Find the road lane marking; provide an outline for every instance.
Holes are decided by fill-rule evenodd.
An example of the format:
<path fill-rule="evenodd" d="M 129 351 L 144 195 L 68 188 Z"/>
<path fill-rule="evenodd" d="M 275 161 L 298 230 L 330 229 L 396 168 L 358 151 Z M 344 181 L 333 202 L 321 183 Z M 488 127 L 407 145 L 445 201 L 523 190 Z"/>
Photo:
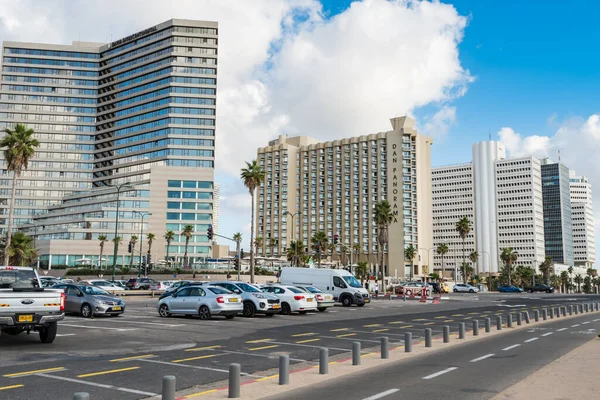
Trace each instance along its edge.
<path fill-rule="evenodd" d="M 591 322 L 587 321 L 586 322 L 582 322 L 582 325 L 588 324 Z"/>
<path fill-rule="evenodd" d="M 253 357 L 258 357 L 272 359 L 278 359 L 278 356 L 274 355 L 268 355 L 256 353 L 252 353 L 236 351 L 220 350 L 214 350 L 223 354 L 232 354 L 243 355 Z M 307 360 L 303 359 L 289 357 L 289 361 L 307 362 Z M 379 340 L 375 342 L 379 343 Z"/>
<path fill-rule="evenodd" d="M 439 376 L 455 370 L 459 367 L 451 367 L 446 369 L 445 369 L 436 373 L 424 377 L 421 379 L 427 380 L 432 379 Z"/>
<path fill-rule="evenodd" d="M 481 313 L 473 312 L 469 312 L 468 315 L 478 315 Z"/>
<path fill-rule="evenodd" d="M 400 390 L 398 389 L 392 389 L 385 391 L 366 398 L 362 400 L 375 400 L 380 399 L 387 396 L 397 392 Z"/>
<path fill-rule="evenodd" d="M 400 329 L 404 329 L 413 327 L 413 325 L 408 325 L 404 326 L 401 326 Z"/>
<path fill-rule="evenodd" d="M 366 324 L 368 325 L 364 325 L 362 326 L 366 328 L 371 327 L 377 327 L 382 325 L 380 324 Z"/>
<path fill-rule="evenodd" d="M 196 351 L 200 351 L 213 349 L 217 349 L 223 347 L 219 345 L 212 345 L 214 346 L 209 346 L 197 348 L 192 348 L 184 350 L 184 351 L 189 352 Z"/>
<path fill-rule="evenodd" d="M 358 335 L 355 333 L 349 333 L 347 334 L 336 335 L 337 338 L 341 338 L 346 337 Z"/>
<path fill-rule="evenodd" d="M 553 334 L 553 332 L 549 332 L 544 334 L 540 335 L 543 337 L 545 337 Z"/>
<path fill-rule="evenodd" d="M 6 390 L 20 388 L 25 386 L 22 384 L 16 384 L 18 385 L 14 385 L 8 386 L 0 387 L 0 391 Z"/>
<path fill-rule="evenodd" d="M 389 328 L 385 328 L 383 329 L 379 329 L 373 330 L 373 333 L 383 332 L 391 330 Z"/>
<path fill-rule="evenodd" d="M 333 332 L 346 331 L 350 329 L 348 328 L 338 328 L 336 329 L 332 329 L 329 331 Z"/>
<path fill-rule="evenodd" d="M 188 358 L 182 359 L 174 360 L 170 361 L 174 363 L 179 363 L 183 362 L 196 360 L 209 358 L 216 357 L 223 354 L 208 354 L 210 355 L 206 355 Z"/>
<path fill-rule="evenodd" d="M 147 396 L 157 396 L 159 394 L 120 387 L 88 381 L 71 378 L 60 376 L 42 373 L 38 374 L 35 376 L 40 376 L 48 378 L 60 380 L 80 384 L 97 387 L 108 389 L 112 389 L 120 391 L 142 395 Z"/>
<path fill-rule="evenodd" d="M 291 335 L 293 337 L 297 337 L 308 336 L 315 335 L 318 333 L 310 332 L 306 332 L 308 333 L 304 333 Z"/>
<path fill-rule="evenodd" d="M 453 314 L 452 317 L 464 316 L 463 315 L 463 314 Z"/>
<path fill-rule="evenodd" d="M 129 357 L 116 359 L 110 360 L 110 362 L 116 362 L 125 361 L 143 358 L 154 357 L 156 357 L 152 354 L 145 354 L 147 355 L 142 355 Z"/>
<path fill-rule="evenodd" d="M 435 316 L 434 319 L 441 319 L 448 318 L 446 316 Z"/>
<path fill-rule="evenodd" d="M 119 369 L 101 371 L 97 372 L 89 373 L 85 374 L 77 375 L 77 378 L 83 378 L 97 376 L 123 372 L 134 370 L 136 370 L 140 368 L 139 366 L 134 366 L 136 367 L 131 367 Z"/>
<path fill-rule="evenodd" d="M 569 329 L 567 328 L 560 328 L 562 329 L 557 329 L 557 332 L 559 332 Z"/>
<path fill-rule="evenodd" d="M 578 327 L 581 325 L 579 324 L 575 324 L 571 326 L 571 327 L 575 328 L 573 327 Z"/>
<path fill-rule="evenodd" d="M 295 342 L 299 344 L 312 342 L 319 341 L 321 340 L 318 338 L 313 338 L 315 339 L 309 339 Z"/>
<path fill-rule="evenodd" d="M 55 336 L 60 337 L 74 336 L 77 334 L 71 333 L 67 334 L 58 334 Z"/>
<path fill-rule="evenodd" d="M 3 375 L 3 377 L 18 377 L 22 376 L 38 374 L 39 373 L 50 372 L 61 371 L 66 369 L 63 367 L 54 367 L 56 368 L 51 368 L 38 370 L 28 371 L 16 373 L 8 374 Z"/>
<path fill-rule="evenodd" d="M 213 393 L 218 391 L 218 389 L 210 389 L 212 390 L 208 390 L 201 392 L 195 393 L 183 396 L 184 399 L 187 399 L 192 398 L 197 396 L 201 396 L 207 394 Z"/>
<path fill-rule="evenodd" d="M 450 319 L 442 321 L 445 322 L 447 323 L 448 322 L 453 322 L 456 320 Z"/>
<path fill-rule="evenodd" d="M 252 348 L 248 348 L 249 351 L 256 351 L 266 349 L 275 348 L 280 346 L 277 345 L 270 345 L 266 346 Z"/>
<path fill-rule="evenodd" d="M 315 348 L 319 348 L 322 346 L 316 346 L 308 344 L 291 343 L 285 342 L 279 342 L 273 341 L 275 342 L 270 342 L 272 343 L 280 345 L 293 346 L 304 347 Z M 328 346 L 329 350 L 330 349 L 341 351 L 348 352 L 351 350 L 348 349 L 332 347 Z"/>
<path fill-rule="evenodd" d="M 94 329 L 108 330 L 123 331 L 129 331 L 138 330 L 138 328 L 113 328 L 109 327 L 89 326 L 82 325 L 66 324 L 58 324 L 61 326 L 73 327 L 77 328 Z"/>
<path fill-rule="evenodd" d="M 414 319 L 413 322 L 418 321 L 426 321 L 426 319 L 422 318 L 418 318 L 420 319 Z"/>
<path fill-rule="evenodd" d="M 424 324 L 422 325 L 432 325 L 436 323 L 437 322 L 429 322 Z"/>
<path fill-rule="evenodd" d="M 488 354 L 483 356 L 470 360 L 471 363 L 477 362 L 491 357 L 495 355 L 496 354 Z"/>
<path fill-rule="evenodd" d="M 261 378 L 255 380 L 257 381 L 263 381 L 273 379 L 280 376 L 278 375 L 280 374 L 276 374 L 274 375 L 268 376 Z"/>
<path fill-rule="evenodd" d="M 509 351 L 510 350 L 521 346 L 521 344 L 516 344 L 511 346 L 510 346 L 503 349 L 501 350 L 505 351 Z"/>
<path fill-rule="evenodd" d="M 178 363 L 174 363 L 170 362 L 151 359 L 141 359 L 137 361 L 143 362 L 159 364 L 165 365 L 176 366 L 184 368 L 188 368 L 202 370 L 206 370 L 225 373 L 229 374 L 229 369 L 222 369 L 207 367 L 200 366 L 188 364 Z M 245 376 L 256 378 L 260 378 L 265 377 L 260 375 L 255 375 L 241 372 L 240 375 Z"/>
<path fill-rule="evenodd" d="M 245 343 L 258 343 L 267 342 L 272 340 L 274 339 L 259 339 L 257 340 L 248 341 Z"/>
<path fill-rule="evenodd" d="M 378 340 L 359 339 L 351 338 L 346 338 L 338 336 L 326 336 L 322 335 L 321 338 L 328 339 L 348 340 L 356 341 L 357 340 L 362 342 L 379 343 L 381 342 Z"/>
<path fill-rule="evenodd" d="M 391 321 L 393 322 L 389 322 L 389 324 L 402 324 L 406 322 L 403 321 Z"/>
<path fill-rule="evenodd" d="M 122 323 L 136 324 L 151 325 L 155 325 L 167 327 L 176 327 L 187 326 L 184 324 L 171 324 L 152 322 L 132 321 L 128 321 L 124 319 L 107 319 L 102 321 Z M 95 322 L 100 320 L 94 320 L 94 322 Z"/>
<path fill-rule="evenodd" d="M 535 341 L 539 339 L 538 337 L 535 337 L 524 341 L 524 343 L 529 343 Z"/>

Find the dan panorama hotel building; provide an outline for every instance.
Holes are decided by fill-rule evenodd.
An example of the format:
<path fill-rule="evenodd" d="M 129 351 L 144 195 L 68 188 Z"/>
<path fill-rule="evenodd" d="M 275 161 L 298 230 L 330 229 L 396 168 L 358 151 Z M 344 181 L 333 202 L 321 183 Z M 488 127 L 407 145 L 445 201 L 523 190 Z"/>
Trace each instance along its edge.
<path fill-rule="evenodd" d="M 119 249 L 118 263 L 129 262 L 127 243 L 132 235 L 140 235 L 142 219 L 138 212 L 152 213 L 143 220 L 143 234 L 150 232 L 156 236 L 151 253 L 153 262 L 164 259 L 166 248 L 163 237 L 166 230 L 173 230 L 177 235 L 169 250 L 171 257 L 180 258 L 184 251 L 184 239 L 178 235 L 186 224 L 193 224 L 195 233 L 190 242 L 189 251 L 193 262 L 212 252 L 205 232 L 212 218 L 214 179 L 214 165 L 218 40 L 218 24 L 211 22 L 173 19 L 108 44 L 78 42 L 68 45 L 3 42 L 0 96 L 0 128 L 12 127 L 19 122 L 33 129 L 41 144 L 19 182 L 15 207 L 15 225 L 36 237 L 42 265 L 75 264 L 83 261 L 99 265 L 99 235 L 106 235 L 109 241 L 114 238 L 116 210 L 116 189 L 112 186 L 131 182 L 134 188 L 121 190 L 118 231 L 123 243 Z M 0 228 L 5 230 L 12 184 L 4 160 L 0 159 L 2 178 L 0 182 Z M 105 246 L 103 263 L 111 265 L 113 245 L 109 242 Z M 142 253 L 148 252 L 145 235 Z M 137 243 L 135 260 L 139 260 L 139 242 Z"/>
<path fill-rule="evenodd" d="M 404 259 L 404 249 L 411 245 L 420 250 L 413 262 L 413 276 L 418 277 L 428 273 L 428 254 L 432 258 L 432 219 L 430 149 L 433 139 L 417 133 L 414 120 L 409 117 L 391 118 L 392 130 L 384 132 L 325 142 L 304 136 L 290 137 L 282 136 L 257 151 L 258 162 L 266 172 L 266 178 L 259 188 L 256 211 L 256 235 L 264 238 L 263 248 L 258 251 L 258 255 L 270 255 L 269 240 L 275 238 L 278 246 L 272 251 L 277 255 L 284 254 L 291 241 L 301 239 L 305 247 L 310 247 L 310 240 L 317 231 L 324 231 L 331 243 L 335 234 L 340 238 L 334 261 L 339 261 L 342 243 L 352 252 L 354 243 L 359 243 L 361 248 L 358 258 L 353 255 L 353 262 L 366 261 L 372 266 L 379 265 L 377 235 L 378 231 L 374 219 L 374 206 L 379 200 L 386 199 L 391 203 L 394 218 L 389 230 L 389 244 L 385 250 L 386 276 L 409 277 L 411 264 Z M 293 220 L 286 212 L 299 213 Z"/>

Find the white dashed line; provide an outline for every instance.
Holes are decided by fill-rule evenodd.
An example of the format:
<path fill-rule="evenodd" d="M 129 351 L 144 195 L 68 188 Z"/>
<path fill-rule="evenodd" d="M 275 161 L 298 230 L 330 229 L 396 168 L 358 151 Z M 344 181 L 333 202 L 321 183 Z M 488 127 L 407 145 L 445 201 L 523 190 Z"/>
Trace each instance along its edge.
<path fill-rule="evenodd" d="M 503 351 L 508 351 L 510 350 L 518 347 L 522 345 L 520 344 L 516 344 L 511 346 L 510 346 L 503 349 Z"/>
<path fill-rule="evenodd" d="M 376 400 L 387 396 L 391 394 L 395 393 L 399 391 L 399 389 L 392 389 L 385 391 L 369 397 L 362 400 Z"/>
<path fill-rule="evenodd" d="M 562 329 L 557 329 L 557 332 L 560 332 L 565 330 L 568 328 L 560 328 Z"/>
<path fill-rule="evenodd" d="M 580 325 L 581 324 L 577 324 L 570 326 L 574 328 L 575 327 L 579 327 Z"/>
<path fill-rule="evenodd" d="M 523 341 L 526 343 L 532 342 L 538 340 L 539 338 L 537 337 L 536 337 Z"/>
<path fill-rule="evenodd" d="M 543 337 L 548 336 L 553 334 L 553 332 L 549 332 L 541 335 Z"/>
<path fill-rule="evenodd" d="M 583 325 L 588 324 L 591 322 L 587 321 L 582 323 Z"/>
<path fill-rule="evenodd" d="M 451 367 L 446 369 L 445 369 L 436 373 L 424 377 L 421 379 L 427 380 L 432 379 L 457 369 L 459 367 Z"/>
<path fill-rule="evenodd" d="M 480 361 L 491 357 L 495 355 L 496 354 L 487 354 L 487 355 L 476 358 L 472 360 L 469 361 L 472 362 L 472 363 Z"/>

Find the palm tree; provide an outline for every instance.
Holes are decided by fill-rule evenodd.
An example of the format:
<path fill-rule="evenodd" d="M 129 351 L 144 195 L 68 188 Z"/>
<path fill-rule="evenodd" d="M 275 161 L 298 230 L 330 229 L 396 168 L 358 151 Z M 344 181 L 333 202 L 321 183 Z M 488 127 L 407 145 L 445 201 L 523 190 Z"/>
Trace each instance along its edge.
<path fill-rule="evenodd" d="M 469 254 L 469 258 L 473 265 L 477 267 L 475 270 L 475 275 L 479 276 L 479 271 L 477 263 L 478 261 L 479 255 L 477 251 L 473 251 Z"/>
<path fill-rule="evenodd" d="M 254 241 L 254 218 L 255 196 L 256 189 L 264 182 L 265 176 L 265 172 L 255 159 L 250 163 L 246 162 L 246 168 L 241 169 L 241 179 L 243 180 L 244 184 L 249 191 L 251 196 L 251 223 L 250 230 L 251 228 L 250 249 L 250 265 L 251 283 L 254 283 L 254 257 L 252 249 L 252 244 Z"/>
<path fill-rule="evenodd" d="M 579 274 L 577 274 L 574 279 L 574 280 L 577 285 L 577 292 L 580 292 L 580 286 L 583 281 L 583 277 Z"/>
<path fill-rule="evenodd" d="M 445 271 L 444 258 L 445 254 L 447 254 L 449 250 L 448 245 L 443 243 L 437 246 L 436 252 L 440 255 L 441 255 L 442 261 L 442 279 L 443 279 Z"/>
<path fill-rule="evenodd" d="M 567 271 L 562 271 L 560 275 L 561 279 L 561 285 L 562 293 L 566 293 L 568 284 L 569 278 Z"/>
<path fill-rule="evenodd" d="M 318 266 L 321 267 L 321 256 L 323 252 L 324 252 L 328 245 L 328 239 L 324 231 L 317 231 L 311 240 L 313 249 L 317 252 L 317 258 Z"/>
<path fill-rule="evenodd" d="M 135 246 L 138 240 L 138 238 L 136 235 L 132 235 L 129 242 L 131 245 L 132 253 L 131 251 L 130 262 L 130 268 L 132 268 L 133 264 L 134 257 L 135 251 Z"/>
<path fill-rule="evenodd" d="M 16 266 L 27 266 L 33 263 L 38 258 L 38 253 L 35 247 L 34 239 L 22 232 L 18 231 L 13 235 L 11 237 L 11 244 L 8 248 L 9 265 Z M 5 245 L 2 249 L 6 249 Z"/>
<path fill-rule="evenodd" d="M 274 249 L 277 245 L 277 241 L 275 238 L 271 237 L 268 242 L 268 246 L 270 249 L 270 254 L 272 258 L 274 255 Z"/>
<path fill-rule="evenodd" d="M 550 256 L 546 256 L 544 261 L 539 265 L 539 269 L 543 276 L 543 280 L 544 284 L 548 284 L 549 282 L 550 273 L 553 272 L 554 264 L 551 257 Z"/>
<path fill-rule="evenodd" d="M 335 244 L 331 242 L 330 244 L 329 242 L 326 249 L 330 252 L 331 256 L 331 261 L 333 265 L 334 262 L 334 258 L 336 250 L 336 248 Z M 335 269 L 335 264 L 334 267 Z"/>
<path fill-rule="evenodd" d="M 117 236 L 111 240 L 114 244 L 115 250 L 116 255 L 117 253 L 117 259 L 118 257 L 118 249 L 120 244 L 122 244 L 122 240 L 120 236 Z M 124 262 L 122 262 L 121 266 L 123 266 Z M 116 265 L 116 262 L 115 263 Z"/>
<path fill-rule="evenodd" d="M 102 259 L 105 243 L 108 242 L 106 235 L 99 235 L 97 239 L 100 241 L 99 246 L 100 246 L 99 263 L 99 269 L 103 268 L 102 267 Z"/>
<path fill-rule="evenodd" d="M 463 283 L 466 283 L 466 271 L 464 271 L 464 267 L 466 262 L 465 249 L 465 243 L 467 235 L 471 232 L 471 221 L 465 216 L 460 219 L 456 224 L 456 230 L 461 238 L 463 242 L 463 247 L 462 251 L 463 255 Z"/>
<path fill-rule="evenodd" d="M 508 284 L 510 287 L 511 283 L 511 275 L 512 265 L 517 261 L 518 257 L 518 253 L 511 248 L 503 248 L 500 256 L 501 260 L 505 263 L 508 276 Z"/>
<path fill-rule="evenodd" d="M 240 249 L 239 246 L 241 245 L 242 239 L 242 233 L 238 232 L 233 235 L 233 238 L 236 243 L 236 255 L 238 254 Z M 242 260 L 240 258 L 239 263 L 239 270 L 237 271 L 241 271 L 241 264 Z"/>
<path fill-rule="evenodd" d="M 361 285 L 363 285 L 364 280 L 368 275 L 368 266 L 367 262 L 363 261 L 358 261 L 356 269 L 355 274 L 361 281 Z"/>
<path fill-rule="evenodd" d="M 406 261 L 410 262 L 410 278 L 412 281 L 413 277 L 413 261 L 416 255 L 417 251 L 415 247 L 411 245 L 407 247 L 406 247 L 404 251 L 404 257 Z"/>
<path fill-rule="evenodd" d="M 148 245 L 147 254 L 148 256 L 146 260 L 146 264 L 149 264 L 150 262 L 150 257 L 153 243 L 156 238 L 154 234 L 152 233 L 148 233 L 146 236 L 147 241 Z"/>
<path fill-rule="evenodd" d="M 289 246 L 287 250 L 287 260 L 297 267 L 300 265 L 300 261 L 304 254 L 304 244 L 300 241 L 291 241 Z"/>
<path fill-rule="evenodd" d="M 361 251 L 361 247 L 360 243 L 356 243 L 352 246 L 353 248 L 353 250 L 356 257 L 355 263 L 358 264 L 360 251 Z"/>
<path fill-rule="evenodd" d="M 17 124 L 13 130 L 9 128 L 4 129 L 5 136 L 0 141 L 0 148 L 3 148 L 4 157 L 6 164 L 6 171 L 13 172 L 8 224 L 4 252 L 4 265 L 9 265 L 9 248 L 11 241 L 13 222 L 14 207 L 16 200 L 16 195 L 17 181 L 23 170 L 28 170 L 28 163 L 35 153 L 35 148 L 40 146 L 39 141 L 33 137 L 34 133 L 33 129 L 28 129 L 24 124 Z"/>
<path fill-rule="evenodd" d="M 169 230 L 165 233 L 164 237 L 167 247 L 166 252 L 166 256 L 165 260 L 167 264 L 167 268 L 168 266 L 170 261 L 169 260 L 170 246 L 175 237 L 175 235 L 174 231 L 170 230 Z"/>
<path fill-rule="evenodd" d="M 380 261 L 381 281 L 381 288 L 384 296 L 386 292 L 384 282 L 384 258 L 385 246 L 387 245 L 389 238 L 388 233 L 388 229 L 393 220 L 392 210 L 389 201 L 384 199 L 375 204 L 374 217 L 374 221 L 378 228 L 378 240 L 381 257 Z"/>
<path fill-rule="evenodd" d="M 185 225 L 183 230 L 181 234 L 181 236 L 185 237 L 185 247 L 184 256 L 185 268 L 189 267 L 188 252 L 188 248 L 189 242 L 192 237 L 194 230 L 194 226 L 189 224 L 188 224 L 186 225 Z"/>
<path fill-rule="evenodd" d="M 348 247 L 344 244 L 342 244 L 340 250 L 341 256 L 341 260 L 342 266 L 346 266 L 345 262 L 346 260 L 346 255 L 348 251 Z"/>
<path fill-rule="evenodd" d="M 570 290 L 573 285 L 572 281 L 573 281 L 572 275 L 574 270 L 572 266 L 569 266 L 567 270 L 568 270 L 569 276 L 569 288 Z"/>

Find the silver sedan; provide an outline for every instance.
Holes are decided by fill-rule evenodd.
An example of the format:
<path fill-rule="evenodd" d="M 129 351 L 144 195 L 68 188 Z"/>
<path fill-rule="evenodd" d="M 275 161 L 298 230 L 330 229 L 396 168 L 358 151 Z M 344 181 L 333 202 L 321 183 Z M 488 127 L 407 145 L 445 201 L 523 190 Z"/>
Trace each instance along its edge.
<path fill-rule="evenodd" d="M 197 315 L 202 319 L 209 319 L 214 315 L 220 315 L 224 316 L 228 319 L 232 319 L 239 313 L 243 312 L 243 302 L 240 296 L 220 287 L 210 286 L 186 286 L 177 290 L 173 295 L 161 299 L 158 304 L 158 312 L 161 317 L 168 317 L 174 314 L 182 314 L 188 316 Z"/>
<path fill-rule="evenodd" d="M 63 289 L 66 295 L 65 308 L 65 312 L 79 314 L 86 318 L 92 318 L 96 315 L 104 315 L 117 316 L 125 312 L 125 304 L 123 300 L 113 295 L 98 287 L 91 285 L 57 284 L 53 288 L 58 289 Z"/>

